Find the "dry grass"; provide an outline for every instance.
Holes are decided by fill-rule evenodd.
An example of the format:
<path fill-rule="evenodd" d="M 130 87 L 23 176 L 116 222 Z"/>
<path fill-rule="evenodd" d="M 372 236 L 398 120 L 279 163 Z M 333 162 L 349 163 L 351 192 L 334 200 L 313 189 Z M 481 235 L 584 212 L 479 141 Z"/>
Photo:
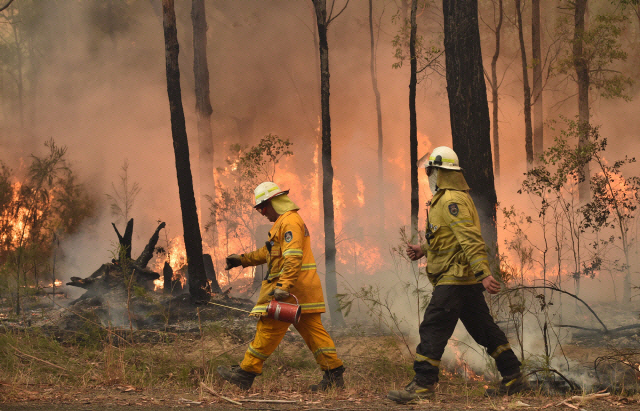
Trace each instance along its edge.
<path fill-rule="evenodd" d="M 248 344 L 229 336 L 219 323 L 203 325 L 199 333 L 155 333 L 157 342 L 137 342 L 148 338 L 148 332 L 131 332 L 99 327 L 88 323 L 76 337 L 62 341 L 40 330 L 0 328 L 0 381 L 9 384 L 23 386 L 50 385 L 80 388 L 117 385 L 149 390 L 161 390 L 165 388 L 194 389 L 201 381 L 217 389 L 234 390 L 217 376 L 215 369 L 220 365 L 240 363 Z M 336 339 L 340 355 L 348 370 L 345 376 L 348 386 L 356 391 L 382 393 L 395 385 L 405 385 L 412 375 L 410 358 L 391 337 L 381 336 L 364 338 L 360 335 L 344 335 Z M 320 380 L 323 376 L 311 353 L 297 332 L 291 332 L 265 364 L 263 375 L 257 378 L 252 390 L 265 393 L 280 391 L 289 392 L 306 391 L 307 386 Z"/>
<path fill-rule="evenodd" d="M 249 392 L 244 392 L 220 379 L 215 372 L 218 365 L 239 363 L 248 345 L 225 333 L 223 323 L 203 324 L 201 332 L 157 333 L 154 342 L 141 342 L 149 337 L 146 332 L 124 333 L 125 338 L 118 338 L 116 330 L 104 329 L 74 340 L 58 341 L 55 337 L 33 329 L 13 330 L 0 327 L 0 402 L 30 401 L 63 402 L 71 398 L 84 398 L 95 403 L 100 398 L 117 403 L 130 404 L 132 395 L 136 395 L 137 403 L 160 404 L 179 403 L 187 398 L 192 401 L 224 407 L 225 401 L 204 391 L 200 386 L 201 381 L 217 392 L 234 399 L 278 399 L 294 401 L 312 406 L 321 402 L 324 408 L 380 410 L 402 408 L 384 399 L 388 390 L 402 388 L 413 376 L 411 356 L 401 348 L 405 345 L 390 336 L 365 336 L 360 333 L 333 332 L 336 344 L 347 369 L 345 375 L 346 389 L 323 394 L 319 397 L 309 392 L 307 386 L 318 381 L 322 377 L 313 357 L 297 333 L 289 333 L 276 351 L 265 364 L 262 376 L 258 377 Z M 462 377 L 443 371 L 436 399 L 421 405 L 443 409 L 468 409 L 495 410 L 521 407 L 523 403 L 536 407 L 559 404 L 570 397 L 552 397 L 537 393 L 507 398 L 488 399 L 483 396 L 485 381 L 465 381 Z M 616 404 L 637 406 L 638 399 L 613 397 L 593 400 L 594 404 L 605 406 Z M 590 410 L 608 409 L 595 407 L 590 403 Z M 278 409 L 293 409 L 282 406 Z"/>
<path fill-rule="evenodd" d="M 257 378 L 251 390 L 246 393 L 220 379 L 215 371 L 218 366 L 240 363 L 253 332 L 255 323 L 232 317 L 217 321 L 192 320 L 182 328 L 191 331 L 167 332 L 145 330 L 133 331 L 106 327 L 86 312 L 79 328 L 73 333 L 60 334 L 52 327 L 48 332 L 36 327 L 14 327 L 0 326 L 0 402 L 21 400 L 27 398 L 42 398 L 33 393 L 56 389 L 62 399 L 67 392 L 81 391 L 94 393 L 100 390 L 108 390 L 103 396 L 111 398 L 119 393 L 143 393 L 150 398 L 166 398 L 171 392 L 176 393 L 176 401 L 190 393 L 190 399 L 198 401 L 223 401 L 206 393 L 200 386 L 201 381 L 219 393 L 235 398 L 280 398 L 313 403 L 318 400 L 307 389 L 308 385 L 318 382 L 323 377 L 312 355 L 297 332 L 290 332 L 265 364 L 263 375 Z M 412 357 L 405 344 L 393 336 L 355 328 L 332 331 L 338 352 L 348 370 L 345 374 L 346 390 L 328 392 L 321 397 L 323 402 L 334 402 L 339 409 L 343 401 L 384 404 L 392 408 L 384 398 L 389 390 L 402 388 L 413 376 Z M 532 393 L 523 398 L 488 399 L 483 396 L 485 381 L 467 381 L 460 376 L 443 370 L 436 401 L 439 407 L 490 409 L 499 409 L 517 406 L 519 400 L 531 405 L 546 406 L 556 399 L 540 393 Z M 627 404 L 638 403 L 631 397 L 626 397 Z M 615 400 L 599 398 L 599 402 Z"/>

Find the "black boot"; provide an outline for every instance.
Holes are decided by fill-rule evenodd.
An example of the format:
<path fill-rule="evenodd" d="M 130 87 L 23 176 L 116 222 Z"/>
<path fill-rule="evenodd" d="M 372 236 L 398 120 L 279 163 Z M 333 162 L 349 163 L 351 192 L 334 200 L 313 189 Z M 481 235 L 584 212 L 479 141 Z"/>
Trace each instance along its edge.
<path fill-rule="evenodd" d="M 504 376 L 500 384 L 497 389 L 489 389 L 485 390 L 485 395 L 490 397 L 493 396 L 498 396 L 511 395 L 527 391 L 531 391 L 531 387 L 526 380 L 524 375 L 521 371 L 516 374 L 511 375 L 507 376 Z"/>
<path fill-rule="evenodd" d="M 344 383 L 343 374 L 345 370 L 344 366 L 339 366 L 339 367 L 329 370 L 324 371 L 323 379 L 317 384 L 314 384 L 308 387 L 313 392 L 322 391 L 326 391 L 331 388 L 344 388 Z"/>
<path fill-rule="evenodd" d="M 239 387 L 244 390 L 250 389 L 257 374 L 246 371 L 242 369 L 238 364 L 229 368 L 222 366 L 218 367 L 217 370 L 218 374 L 227 381 Z"/>
<path fill-rule="evenodd" d="M 404 404 L 413 401 L 435 398 L 435 384 L 421 384 L 417 382 L 415 378 L 402 390 L 393 390 L 388 393 L 387 398 L 401 404 Z"/>

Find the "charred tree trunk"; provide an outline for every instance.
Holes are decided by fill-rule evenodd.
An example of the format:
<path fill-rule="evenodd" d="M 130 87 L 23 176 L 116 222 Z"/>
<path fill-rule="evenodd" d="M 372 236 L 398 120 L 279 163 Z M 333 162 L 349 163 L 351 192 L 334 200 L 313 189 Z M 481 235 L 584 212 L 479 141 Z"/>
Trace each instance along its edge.
<path fill-rule="evenodd" d="M 378 146 L 378 199 L 380 228 L 382 233 L 384 233 L 385 223 L 384 193 L 383 174 L 383 138 L 382 123 L 381 100 L 380 93 L 378 87 L 376 63 L 376 48 L 374 35 L 373 16 L 373 9 L 372 0 L 369 0 L 369 17 L 370 39 L 371 54 L 370 63 L 370 67 L 372 82 L 372 86 L 375 97 L 376 104 L 377 124 Z"/>
<path fill-rule="evenodd" d="M 208 29 L 206 19 L 205 4 L 204 0 L 192 0 L 192 11 L 194 58 L 194 71 L 197 121 L 199 148 L 200 204 L 201 215 L 205 215 L 209 203 L 208 196 L 212 203 L 215 199 L 214 156 L 214 149 L 211 124 L 212 108 L 210 98 L 210 85 L 207 55 L 207 40 L 206 33 Z M 217 230 L 215 216 L 212 220 L 211 237 L 214 246 L 217 246 Z M 219 293 L 220 289 L 215 273 L 215 268 L 213 267 L 213 275 L 211 279 L 211 286 L 212 292 Z M 204 217 L 200 228 L 204 231 Z"/>
<path fill-rule="evenodd" d="M 214 167 L 213 163 L 214 149 L 211 125 L 212 108 L 210 98 L 210 87 L 207 54 L 207 26 L 204 0 L 192 0 L 192 9 L 191 14 L 193 29 L 194 67 L 194 79 L 195 87 L 197 124 L 199 149 L 199 170 L 200 184 L 199 197 L 201 214 L 204 215 L 209 203 L 207 196 L 214 200 L 215 194 Z M 213 237 L 215 241 L 215 219 L 214 221 Z M 200 228 L 204 230 L 204 217 Z"/>
<path fill-rule="evenodd" d="M 534 162 L 537 161 L 538 156 L 542 155 L 544 148 L 543 130 L 544 120 L 543 108 L 542 85 L 542 69 L 541 42 L 541 27 L 540 4 L 540 0 L 532 0 L 532 55 L 533 77 L 533 144 Z"/>
<path fill-rule="evenodd" d="M 185 246 L 189 268 L 189 292 L 196 301 L 208 300 L 210 291 L 204 268 L 202 246 L 202 239 L 199 225 L 189 158 L 189 149 L 183 108 L 181 96 L 180 75 L 178 61 L 179 46 L 177 37 L 176 20 L 173 0 L 163 0 L 163 19 L 166 59 L 167 88 L 170 106 L 172 133 L 183 225 Z"/>
<path fill-rule="evenodd" d="M 323 186 L 322 184 L 325 239 L 326 290 L 330 315 L 334 326 L 345 326 L 337 297 L 336 254 L 334 219 L 333 182 L 333 172 L 331 146 L 331 138 L 330 109 L 329 105 L 330 89 L 329 54 L 328 50 L 327 31 L 330 20 L 327 15 L 326 0 L 313 0 L 316 14 L 319 41 L 321 86 L 322 149 Z"/>
<path fill-rule="evenodd" d="M 579 147 L 582 147 L 588 143 L 588 128 L 590 120 L 589 93 L 590 79 L 587 62 L 587 58 L 584 54 L 583 38 L 585 30 L 585 18 L 587 6 L 587 0 L 576 0 L 574 3 L 574 25 L 573 54 L 575 69 L 577 77 L 578 92 L 579 128 L 580 132 L 579 143 Z M 590 200 L 590 169 L 588 163 L 583 166 L 584 181 L 579 183 L 579 200 L 582 205 Z"/>
<path fill-rule="evenodd" d="M 530 86 L 528 78 L 528 71 L 527 60 L 522 21 L 522 11 L 521 0 L 515 0 L 515 6 L 517 19 L 518 33 L 521 55 L 523 78 L 524 109 L 525 131 L 525 146 L 527 170 L 531 169 L 533 165 L 533 135 L 531 119 L 531 95 Z"/>
<path fill-rule="evenodd" d="M 146 267 L 152 257 L 159 238 L 159 231 L 164 228 L 166 224 L 161 222 L 149 240 L 143 251 L 135 261 L 121 254 L 118 260 L 114 260 L 110 263 L 104 264 L 87 278 L 71 277 L 67 285 L 83 288 L 90 291 L 82 296 L 99 296 L 106 291 L 125 286 L 124 278 L 133 273 L 133 277 L 138 285 L 145 286 L 147 282 L 157 280 L 159 277 L 158 273 L 154 272 Z M 125 237 L 130 239 L 126 242 L 120 234 L 114 224 L 112 224 L 119 238 L 121 250 L 125 249 L 130 250 L 131 239 L 133 228 L 133 218 L 127 224 L 126 234 Z"/>
<path fill-rule="evenodd" d="M 498 20 L 495 31 L 495 50 L 491 64 L 491 84 L 492 100 L 493 150 L 495 176 L 499 181 L 500 175 L 500 156 L 499 133 L 499 97 L 498 93 L 499 89 L 499 85 L 497 75 L 497 63 L 500 53 L 501 31 L 504 13 L 503 6 L 503 0 L 498 0 Z"/>
<path fill-rule="evenodd" d="M 470 193 L 478 209 L 480 215 L 483 235 L 486 243 L 492 250 L 491 254 L 495 256 L 497 249 L 496 209 L 497 203 L 492 164 L 489 112 L 483 70 L 479 33 L 477 0 L 443 0 L 444 27 L 446 58 L 446 75 L 453 145 L 465 172 L 465 176 L 471 189 Z"/>
<path fill-rule="evenodd" d="M 173 276 L 173 270 L 169 263 L 165 261 L 163 268 L 163 292 L 166 294 L 171 293 L 172 282 Z"/>
<path fill-rule="evenodd" d="M 415 49 L 417 26 L 416 22 L 417 0 L 412 0 L 411 4 L 410 23 L 410 40 L 409 44 L 410 54 L 410 73 L 409 96 L 410 126 L 409 142 L 410 154 L 410 164 L 411 208 L 411 215 L 410 219 L 411 229 L 411 237 L 413 242 L 417 238 L 418 228 L 419 200 L 418 172 L 417 165 L 418 158 L 417 155 L 417 126 L 416 103 L 417 73 L 417 62 Z"/>
<path fill-rule="evenodd" d="M 142 267 L 146 267 L 148 263 L 151 259 L 153 257 L 153 253 L 155 249 L 157 242 L 159 238 L 159 234 L 160 230 L 165 228 L 166 224 L 165 222 L 161 222 L 150 239 L 148 243 L 145 247 L 143 251 L 140 255 L 136 260 L 136 264 Z"/>
<path fill-rule="evenodd" d="M 120 251 L 118 255 L 118 259 L 119 261 L 123 255 L 127 259 L 131 259 L 131 253 L 133 226 L 133 217 L 127 223 L 124 235 L 121 235 L 113 222 L 112 225 L 119 239 Z"/>

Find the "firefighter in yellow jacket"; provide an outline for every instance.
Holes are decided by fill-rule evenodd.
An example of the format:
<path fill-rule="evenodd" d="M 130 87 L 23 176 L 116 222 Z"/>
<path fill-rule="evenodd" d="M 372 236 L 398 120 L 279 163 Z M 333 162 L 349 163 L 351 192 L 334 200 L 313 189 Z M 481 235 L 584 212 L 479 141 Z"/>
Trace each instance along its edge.
<path fill-rule="evenodd" d="M 227 269 L 267 264 L 268 270 L 267 276 L 263 279 L 257 303 L 250 314 L 259 317 L 255 338 L 250 344 L 240 365 L 229 368 L 220 366 L 217 371 L 224 379 L 244 389 L 249 389 L 257 375 L 261 374 L 264 361 L 274 352 L 291 324 L 267 317 L 267 307 L 272 298 L 284 302 L 295 303 L 294 294 L 301 307 L 301 318 L 295 326 L 314 356 L 324 373 L 322 381 L 309 387 L 313 391 L 344 387 L 343 373 L 344 369 L 343 363 L 337 356 L 334 343 L 321 323 L 321 313 L 325 312 L 325 307 L 322 288 L 311 249 L 309 231 L 297 212 L 299 208 L 288 197 L 288 191 L 283 191 L 274 182 L 263 182 L 255 190 L 255 208 L 273 224 L 264 247 L 243 255 L 233 254 L 227 257 Z"/>
<path fill-rule="evenodd" d="M 412 261 L 427 256 L 427 275 L 434 288 L 431 299 L 419 328 L 420 342 L 416 349 L 414 365 L 415 377 L 403 390 L 389 391 L 388 398 L 400 403 L 431 397 L 438 381 L 439 366 L 445 347 L 459 319 L 478 344 L 482 345 L 495 360 L 497 367 L 503 378 L 498 390 L 487 390 L 487 395 L 516 393 L 528 388 L 520 369 L 520 363 L 512 350 L 504 333 L 494 322 L 483 295 L 484 290 L 492 294 L 499 292 L 500 285 L 491 274 L 477 210 L 468 192 L 469 188 L 460 168 L 457 155 L 451 148 L 442 146 L 435 149 L 430 155 L 423 157 L 418 165 L 426 168 L 430 187 L 433 194 L 427 219 L 426 242 L 423 246 L 408 244 L 407 254 Z"/>

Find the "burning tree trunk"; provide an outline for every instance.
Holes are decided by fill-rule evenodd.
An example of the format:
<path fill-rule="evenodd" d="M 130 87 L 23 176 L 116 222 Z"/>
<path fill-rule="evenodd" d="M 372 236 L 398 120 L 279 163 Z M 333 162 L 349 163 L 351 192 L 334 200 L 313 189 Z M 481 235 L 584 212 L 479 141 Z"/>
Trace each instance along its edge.
<path fill-rule="evenodd" d="M 480 44 L 477 1 L 443 0 L 444 27 L 446 58 L 446 75 L 453 146 L 465 171 L 465 176 L 472 190 L 470 193 L 480 213 L 483 237 L 489 247 L 497 248 L 496 210 L 497 202 L 493 173 L 490 134 L 490 123 Z"/>
<path fill-rule="evenodd" d="M 163 0 L 163 21 L 165 42 L 166 62 L 167 88 L 170 106 L 172 133 L 183 225 L 185 246 L 189 268 L 189 291 L 193 299 L 200 301 L 209 299 L 210 288 L 206 278 L 203 260 L 202 243 L 194 192 L 189 156 L 189 151 L 183 107 L 181 98 L 180 75 L 178 61 L 178 54 L 179 50 L 176 25 L 176 19 L 173 0 Z"/>
<path fill-rule="evenodd" d="M 332 20 L 331 16 L 327 15 L 326 0 L 313 0 L 316 16 L 319 40 L 321 82 L 321 102 L 322 136 L 323 196 L 324 225 L 325 233 L 325 253 L 326 275 L 325 279 L 330 315 L 334 326 L 341 326 L 345 324 L 342 314 L 339 310 L 339 303 L 337 297 L 336 261 L 336 253 L 333 200 L 333 171 L 331 155 L 331 132 L 329 102 L 330 89 L 329 84 L 329 66 L 327 32 L 328 26 Z"/>

